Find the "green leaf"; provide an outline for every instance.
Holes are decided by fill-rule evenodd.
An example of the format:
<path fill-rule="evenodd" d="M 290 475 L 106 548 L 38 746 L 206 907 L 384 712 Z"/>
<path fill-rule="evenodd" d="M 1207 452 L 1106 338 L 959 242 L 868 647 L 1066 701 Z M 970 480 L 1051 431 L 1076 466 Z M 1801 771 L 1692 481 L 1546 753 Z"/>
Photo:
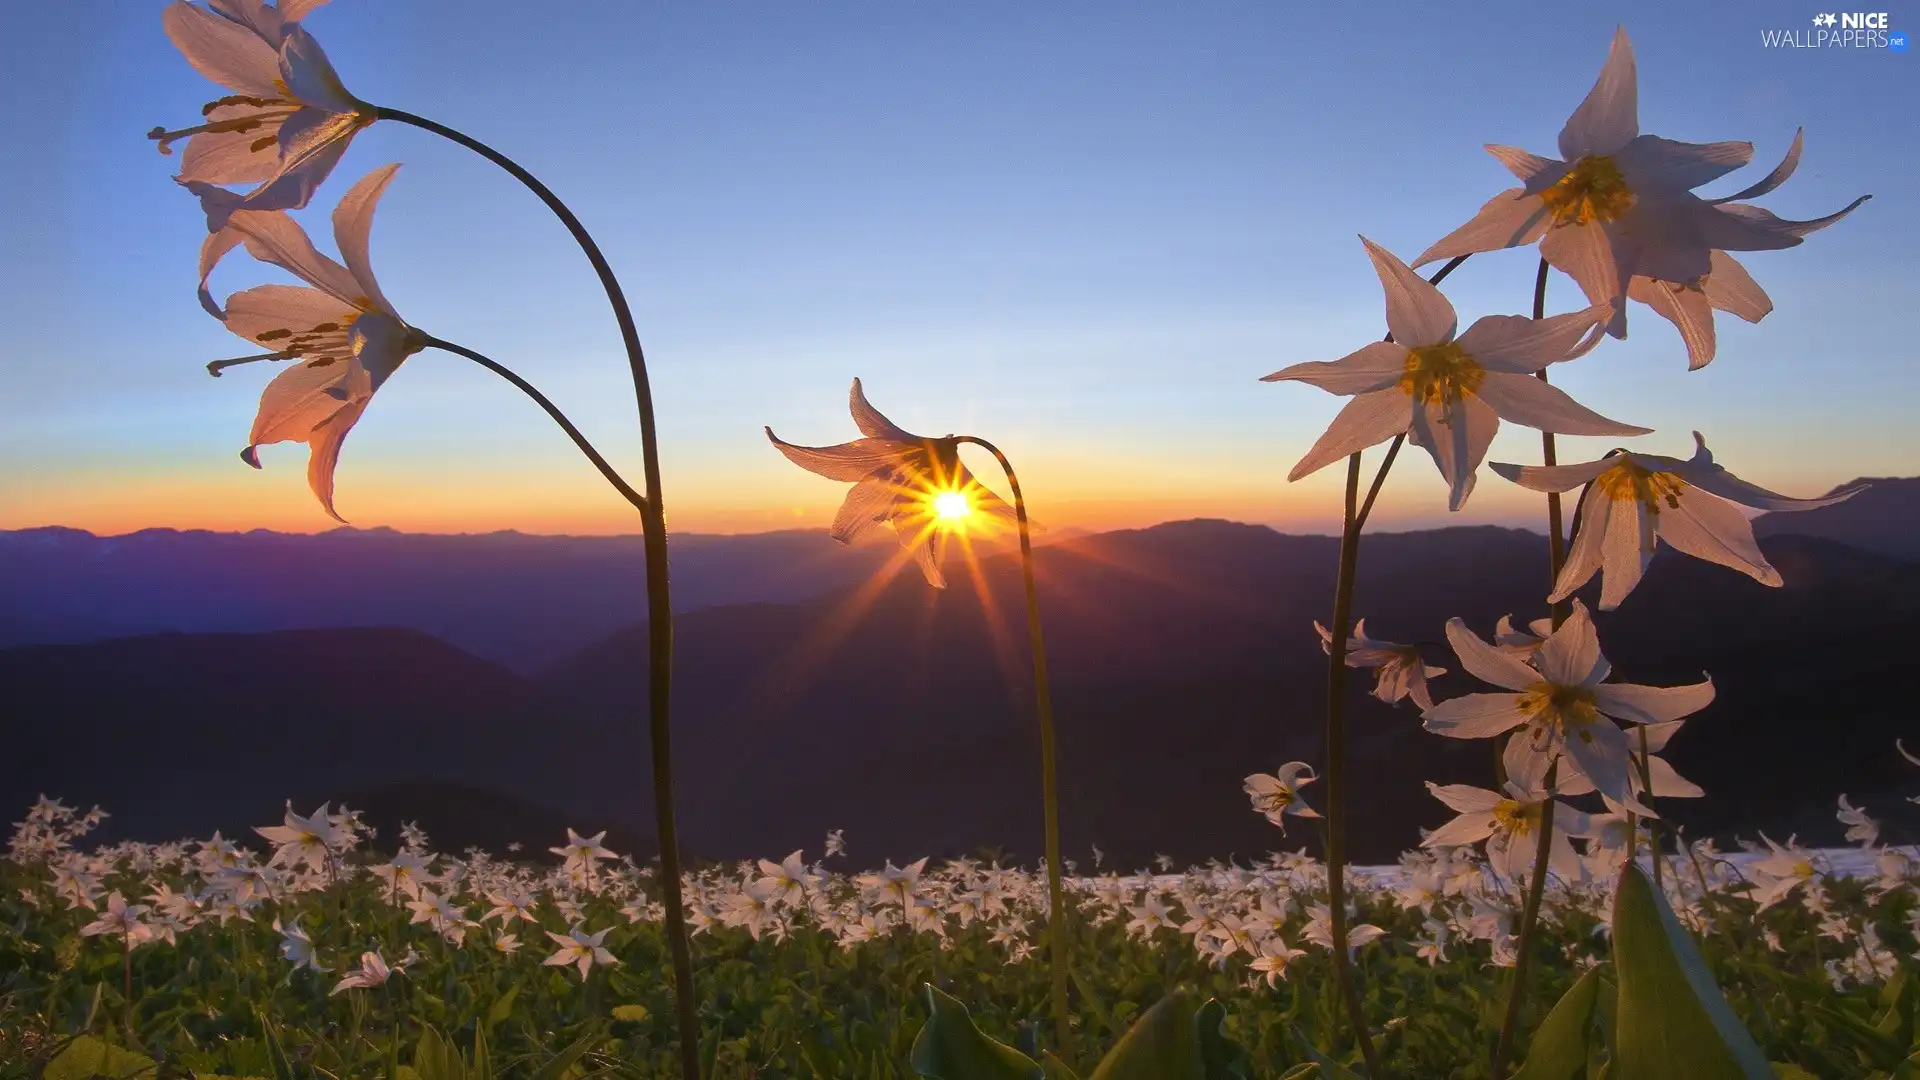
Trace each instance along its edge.
<path fill-rule="evenodd" d="M 1715 985 L 1690 936 L 1633 862 L 1623 868 L 1613 912 L 1613 959 L 1619 990 L 1615 1035 L 1618 1075 L 1644 1080 L 1774 1080 L 1775 1072 Z"/>
<path fill-rule="evenodd" d="M 532 1080 L 560 1080 L 578 1061 L 602 1042 L 605 1036 L 595 1027 L 590 1025 L 586 1032 L 548 1061 L 534 1074 Z"/>
<path fill-rule="evenodd" d="M 1775 1077 L 1779 1080 L 1819 1080 L 1815 1075 L 1795 1065 L 1788 1063 L 1773 1063 Z"/>
<path fill-rule="evenodd" d="M 1589 970 L 1564 994 L 1535 1032 L 1522 1068 L 1512 1076 L 1512 1080 L 1568 1080 L 1577 1072 L 1584 1072 L 1588 1061 L 1588 1034 L 1598 996 L 1599 979 L 1598 968 Z"/>
<path fill-rule="evenodd" d="M 1024 1054 L 986 1036 L 975 1026 L 965 1005 L 929 984 L 923 986 L 931 1014 L 914 1041 L 910 1054 L 910 1064 L 917 1075 L 937 1080 L 1046 1080 L 1042 1067 Z"/>
<path fill-rule="evenodd" d="M 422 1030 L 414 1052 L 412 1066 L 423 1080 L 465 1080 L 464 1062 L 452 1045 L 431 1025 L 425 1025 Z"/>
<path fill-rule="evenodd" d="M 1313 1060 L 1313 1067 L 1318 1068 L 1321 1080 L 1362 1080 L 1361 1076 L 1343 1065 L 1325 1056 L 1312 1042 L 1297 1025 L 1294 1029 L 1295 1040 L 1302 1046 Z"/>
<path fill-rule="evenodd" d="M 1064 1062 L 1050 1051 L 1043 1054 L 1041 1062 L 1046 1080 L 1079 1080 L 1078 1075 Z"/>
<path fill-rule="evenodd" d="M 1160 1000 L 1133 1025 L 1095 1069 L 1090 1080 L 1207 1080 L 1206 1063 L 1196 1020 L 1200 1009 L 1191 990 L 1180 989 Z"/>
<path fill-rule="evenodd" d="M 511 1015 L 521 984 L 515 983 L 500 997 L 489 1006 L 485 1018 L 485 1027 L 490 1030 L 506 1020 Z"/>
<path fill-rule="evenodd" d="M 1878 1069 L 1891 1070 L 1900 1064 L 1908 1055 L 1910 1048 L 1896 1042 L 1872 1023 L 1845 1010 L 1822 1002 L 1817 1008 L 1818 1013 L 1843 1030 L 1846 1043 Z"/>
<path fill-rule="evenodd" d="M 1249 1080 L 1251 1070 L 1245 1049 L 1223 1034 L 1226 1016 L 1225 1007 L 1216 999 L 1209 999 L 1195 1014 L 1193 1023 L 1201 1048 L 1205 1080 Z"/>
<path fill-rule="evenodd" d="M 637 1004 L 625 1004 L 616 1006 L 611 1011 L 611 1015 L 615 1020 L 636 1022 L 645 1020 L 650 1014 L 645 1006 Z"/>
<path fill-rule="evenodd" d="M 153 1077 L 158 1066 L 154 1060 L 109 1044 L 93 1035 L 81 1035 L 73 1040 L 46 1065 L 43 1076 L 47 1080 L 88 1080 L 95 1077 L 104 1077 L 110 1080 L 129 1080 L 136 1077 Z"/>
<path fill-rule="evenodd" d="M 276 1080 L 296 1080 L 291 1062 L 286 1053 L 280 1038 L 277 1026 L 263 1019 L 262 1025 L 266 1040 L 268 1059 Z"/>

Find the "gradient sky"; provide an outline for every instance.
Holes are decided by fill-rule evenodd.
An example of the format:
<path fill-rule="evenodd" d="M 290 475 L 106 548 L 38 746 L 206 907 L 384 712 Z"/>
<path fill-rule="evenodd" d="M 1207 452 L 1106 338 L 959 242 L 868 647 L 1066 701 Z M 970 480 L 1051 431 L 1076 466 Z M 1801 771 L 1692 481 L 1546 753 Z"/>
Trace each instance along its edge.
<path fill-rule="evenodd" d="M 910 431 L 980 433 L 1013 456 L 1039 518 L 1094 529 L 1206 514 L 1325 532 L 1337 518 L 1339 468 L 1290 486 L 1283 476 L 1335 413 L 1340 400 L 1303 385 L 1261 385 L 1256 378 L 1298 360 L 1334 359 L 1383 333 L 1382 298 L 1356 233 L 1410 258 L 1511 182 L 1483 142 L 1553 151 L 1558 130 L 1597 74 L 1615 23 L 1625 23 L 1638 51 L 1642 130 L 1684 140 L 1751 139 L 1757 164 L 1705 190 L 1731 193 L 1772 168 L 1801 124 L 1808 144 L 1799 175 L 1763 203 L 1788 218 L 1818 217 L 1869 191 L 1873 202 L 1799 248 L 1744 259 L 1777 306 L 1758 328 L 1722 318 L 1719 359 L 1691 375 L 1673 328 L 1636 305 L 1631 336 L 1555 372 L 1556 382 L 1605 415 L 1659 429 L 1632 446 L 1684 455 L 1697 427 L 1735 473 L 1794 494 L 1814 494 L 1855 476 L 1920 473 L 1913 239 L 1920 147 L 1911 136 L 1920 59 L 1883 50 L 1766 51 L 1762 29 L 1811 27 L 1808 3 L 1359 5 L 904 2 L 530 4 L 520 0 L 336 0 L 307 20 L 358 97 L 430 116 L 495 144 L 543 177 L 596 233 L 634 300 L 660 406 L 670 525 L 705 532 L 825 525 L 845 486 L 801 473 L 765 444 L 761 424 L 798 443 L 845 441 L 849 378 Z M 259 474 L 237 460 L 268 369 L 248 366 L 209 380 L 204 362 L 253 350 L 199 310 L 192 295 L 202 218 L 143 132 L 188 125 L 219 91 L 185 64 L 162 33 L 157 0 L 7 5 L 0 13 L 5 243 L 0 249 L 0 528 L 61 524 L 114 533 L 149 526 L 315 530 L 332 527 L 304 485 L 304 446 L 267 447 Z M 303 219 L 330 252 L 326 213 L 354 178 L 389 160 L 406 163 L 381 206 L 372 249 L 386 293 L 414 325 L 496 356 L 542 386 L 638 481 L 638 442 L 624 360 L 603 296 L 563 229 L 511 179 L 469 152 L 414 129 L 381 123 L 363 134 Z M 432 351 L 412 358 L 377 397 L 343 453 L 338 506 L 357 525 L 428 531 L 634 532 L 631 513 L 528 401 L 465 360 Z M 1448 516 L 1439 475 L 1419 453 L 1404 456 L 1374 520 L 1391 529 L 1447 521 L 1535 523 L 1539 500 L 1486 473 L 1466 512 Z M 1463 319 L 1527 311 L 1534 253 L 1477 255 L 1446 286 Z M 219 295 L 282 277 L 238 254 L 214 278 Z M 1537 461 L 1538 435 L 1507 425 L 1491 458 Z M 1563 461 L 1592 457 L 1616 440 L 1567 440 Z M 1549 310 L 1571 309 L 1578 290 L 1556 274 Z"/>

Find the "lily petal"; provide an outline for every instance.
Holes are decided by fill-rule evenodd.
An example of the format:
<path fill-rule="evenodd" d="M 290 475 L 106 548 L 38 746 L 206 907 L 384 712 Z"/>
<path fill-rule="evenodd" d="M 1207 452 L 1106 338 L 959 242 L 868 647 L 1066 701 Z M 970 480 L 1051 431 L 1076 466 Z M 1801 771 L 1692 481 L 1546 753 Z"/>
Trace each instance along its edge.
<path fill-rule="evenodd" d="M 1391 253 L 1363 236 L 1362 240 L 1386 295 L 1386 320 L 1395 342 L 1409 349 L 1439 344 L 1451 340 L 1457 326 L 1457 319 L 1453 306 L 1437 288 Z"/>
<path fill-rule="evenodd" d="M 1563 391 L 1533 377 L 1489 370 L 1475 393 L 1502 418 L 1544 431 L 1584 435 L 1642 435 L 1650 433 L 1652 429 L 1622 423 L 1605 417 L 1579 404 Z"/>
<path fill-rule="evenodd" d="M 1593 687 L 1600 712 L 1618 719 L 1638 723 L 1651 723 L 1677 719 L 1696 713 L 1711 703 L 1716 693 L 1710 677 L 1701 683 L 1675 687 L 1657 687 L 1620 683 L 1604 683 Z"/>
<path fill-rule="evenodd" d="M 1462 619 L 1454 617 L 1446 625 L 1445 632 L 1450 645 L 1466 670 L 1480 680 L 1512 691 L 1523 691 L 1541 680 L 1537 672 L 1530 666 L 1513 655 L 1485 641 L 1471 631 Z"/>
<path fill-rule="evenodd" d="M 1590 155 L 1609 155 L 1619 151 L 1638 135 L 1636 67 L 1632 47 L 1622 27 L 1612 39 L 1607 60 L 1592 89 L 1567 122 L 1558 140 L 1561 157 L 1569 162 Z"/>
<path fill-rule="evenodd" d="M 1547 234 L 1549 217 L 1543 201 L 1536 196 L 1530 196 L 1521 188 L 1512 188 L 1495 195 L 1485 203 L 1473 218 L 1431 246 L 1411 264 L 1418 267 L 1443 259 L 1449 259 L 1463 255 L 1533 244 Z"/>
<path fill-rule="evenodd" d="M 1413 410 L 1411 397 L 1404 391 L 1394 387 L 1357 395 L 1345 405 L 1316 443 L 1288 474 L 1289 482 L 1296 481 L 1336 461 L 1408 431 Z"/>
<path fill-rule="evenodd" d="M 1326 362 L 1312 361 L 1295 364 L 1261 378 L 1262 382 L 1301 381 L 1335 394 L 1352 395 L 1381 390 L 1396 385 L 1405 374 L 1409 349 L 1395 342 L 1374 342 L 1336 361 Z"/>
<path fill-rule="evenodd" d="M 370 230 L 377 205 L 387 186 L 399 168 L 399 164 L 391 164 L 372 171 L 354 184 L 338 203 L 333 214 L 335 236 L 346 267 L 363 295 L 381 310 L 398 318 L 397 314 L 382 293 L 372 268 L 369 252 Z"/>
<path fill-rule="evenodd" d="M 1518 695 L 1510 693 L 1480 693 L 1461 696 L 1438 703 L 1423 713 L 1426 729 L 1436 734 L 1462 739 L 1485 738 L 1499 734 L 1525 723 L 1527 718 L 1517 707 Z"/>

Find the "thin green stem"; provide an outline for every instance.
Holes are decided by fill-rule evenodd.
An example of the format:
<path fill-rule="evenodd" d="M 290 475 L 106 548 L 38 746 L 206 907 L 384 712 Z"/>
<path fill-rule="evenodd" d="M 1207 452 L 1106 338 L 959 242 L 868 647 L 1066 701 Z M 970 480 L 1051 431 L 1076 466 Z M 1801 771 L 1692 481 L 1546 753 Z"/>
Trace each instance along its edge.
<path fill-rule="evenodd" d="M 561 428 L 610 484 L 635 508 L 644 510 L 645 500 L 613 467 L 552 401 L 511 369 L 475 351 L 460 345 L 429 336 L 428 345 L 466 358 L 501 376 L 540 406 Z"/>
<path fill-rule="evenodd" d="M 1641 801 L 1651 809 L 1652 799 L 1648 739 L 1645 724 L 1637 726 L 1638 744 L 1637 765 L 1642 787 Z M 1663 863 L 1657 818 L 1649 818 L 1647 822 L 1649 846 L 1653 870 L 1653 883 L 1656 890 L 1662 889 Z"/>
<path fill-rule="evenodd" d="M 620 284 L 599 247 L 572 211 L 540 180 L 510 158 L 482 142 L 444 125 L 401 110 L 377 107 L 378 118 L 414 126 L 446 138 L 480 154 L 520 181 L 555 214 L 583 251 L 603 286 L 619 327 L 634 386 L 642 444 L 644 500 L 640 508 L 646 561 L 649 655 L 648 670 L 650 752 L 666 931 L 674 978 L 682 1080 L 698 1080 L 701 1074 L 698 1015 L 683 897 L 674 807 L 671 749 L 672 613 L 657 431 L 651 389 L 637 327 Z"/>
<path fill-rule="evenodd" d="M 1378 1080 L 1386 1076 L 1370 1034 L 1352 970 L 1345 905 L 1345 748 L 1344 707 L 1345 661 L 1360 536 L 1385 479 L 1405 440 L 1404 432 L 1394 438 L 1362 504 L 1358 495 L 1361 453 L 1349 456 L 1339 565 L 1327 671 L 1326 790 L 1325 851 L 1328 869 L 1330 927 L 1336 982 L 1370 1076 Z M 1428 280 L 1436 285 L 1467 260 L 1464 254 L 1449 261 Z M 1391 342 L 1391 332 L 1383 339 Z"/>
<path fill-rule="evenodd" d="M 1545 799 L 1541 810 L 1534 867 L 1524 902 L 1513 976 L 1503 1022 L 1493 1058 L 1492 1073 L 1494 1080 L 1504 1078 L 1511 1055 L 1526 987 L 1538 917 L 1545 890 L 1554 828 L 1552 794 L 1557 766 L 1549 769 L 1545 781 Z M 1566 557 L 1561 500 L 1558 492 L 1547 494 L 1549 529 L 1550 588 L 1556 588 Z M 1543 319 L 1549 264 L 1541 258 L 1534 285 L 1532 318 Z M 1543 460 L 1548 468 L 1557 464 L 1557 449 L 1553 432 L 1542 432 Z M 1565 601 L 1551 606 L 1552 624 L 1557 630 L 1571 610 Z M 1549 379 L 1544 368 L 1536 373 L 1543 383 Z"/>
<path fill-rule="evenodd" d="M 957 436 L 956 442 L 978 445 L 994 456 L 1004 471 L 1012 495 L 1018 531 L 1035 685 L 1036 708 L 1040 730 L 1045 846 L 1049 893 L 1050 997 L 1062 1059 L 1074 1061 L 1068 997 L 1068 912 L 1064 903 L 1059 835 L 1054 720 L 1046 655 L 1037 592 L 1029 520 L 1017 474 L 1007 456 L 992 443 L 974 436 Z"/>

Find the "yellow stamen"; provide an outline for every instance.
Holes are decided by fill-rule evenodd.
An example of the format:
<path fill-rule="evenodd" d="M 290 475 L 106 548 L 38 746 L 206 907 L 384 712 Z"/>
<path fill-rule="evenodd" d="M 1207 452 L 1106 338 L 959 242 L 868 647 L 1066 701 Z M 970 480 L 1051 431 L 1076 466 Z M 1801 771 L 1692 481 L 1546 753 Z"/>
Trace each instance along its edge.
<path fill-rule="evenodd" d="M 1532 685 L 1519 696 L 1517 706 L 1537 727 L 1557 729 L 1563 737 L 1574 735 L 1591 742 L 1591 736 L 1585 729 L 1598 720 L 1597 698 L 1593 690 L 1585 686 L 1552 683 L 1543 681 Z"/>
<path fill-rule="evenodd" d="M 1634 196 L 1613 159 L 1606 156 L 1590 156 L 1579 159 L 1564 177 L 1540 195 L 1556 225 L 1582 224 L 1595 221 L 1606 222 L 1618 219 L 1633 205 Z"/>
<path fill-rule="evenodd" d="M 1515 836 L 1520 836 L 1532 832 L 1541 816 L 1542 804 L 1523 804 L 1513 799 L 1502 799 L 1492 810 L 1497 826 L 1503 831 Z"/>
<path fill-rule="evenodd" d="M 1663 502 L 1669 507 L 1678 509 L 1680 495 L 1688 485 L 1675 473 L 1651 470 L 1640 464 L 1630 456 L 1623 456 L 1622 460 L 1599 475 L 1593 483 L 1608 498 L 1615 501 L 1638 500 L 1649 514 L 1659 514 Z"/>
<path fill-rule="evenodd" d="M 1429 404 L 1445 404 L 1459 401 L 1464 394 L 1475 392 L 1484 379 L 1485 370 L 1454 341 L 1441 344 L 1409 349 L 1405 364 L 1405 372 L 1398 386 L 1417 401 Z"/>

